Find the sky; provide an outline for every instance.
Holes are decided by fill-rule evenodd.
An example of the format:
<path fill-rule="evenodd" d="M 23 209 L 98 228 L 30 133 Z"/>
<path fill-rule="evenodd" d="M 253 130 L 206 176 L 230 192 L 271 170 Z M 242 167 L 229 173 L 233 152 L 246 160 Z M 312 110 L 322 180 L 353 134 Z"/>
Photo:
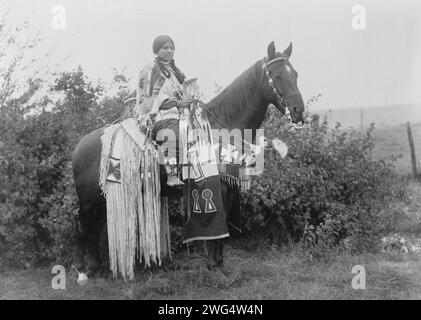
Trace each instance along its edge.
<path fill-rule="evenodd" d="M 225 86 L 255 62 L 265 56 L 268 44 L 274 40 L 278 51 L 283 51 L 292 41 L 293 49 L 290 62 L 299 74 L 298 85 L 305 101 L 321 92 L 322 98 L 312 107 L 323 109 L 356 108 L 421 102 L 421 0 L 195 0 L 166 0 L 154 1 L 132 0 L 40 0 L 36 1 L 16 0 L 0 0 L 0 10 L 9 7 L 11 11 L 8 18 L 15 23 L 28 19 L 32 29 L 26 33 L 29 39 L 38 29 L 43 40 L 38 55 L 46 68 L 55 68 L 58 62 L 64 69 L 75 69 L 79 64 L 92 79 L 110 79 L 114 69 L 127 68 L 127 74 L 134 79 L 142 67 L 153 60 L 152 43 L 158 34 L 168 34 L 174 39 L 176 48 L 175 57 L 176 63 L 188 77 L 198 77 L 202 88 L 210 99 L 215 83 Z M 365 8 L 365 28 L 355 29 L 352 23 L 357 18 L 353 9 L 357 4 Z M 65 29 L 54 29 L 52 23 L 57 16 L 53 8 L 58 5 L 65 9 Z M 45 57 L 47 51 L 52 53 Z"/>

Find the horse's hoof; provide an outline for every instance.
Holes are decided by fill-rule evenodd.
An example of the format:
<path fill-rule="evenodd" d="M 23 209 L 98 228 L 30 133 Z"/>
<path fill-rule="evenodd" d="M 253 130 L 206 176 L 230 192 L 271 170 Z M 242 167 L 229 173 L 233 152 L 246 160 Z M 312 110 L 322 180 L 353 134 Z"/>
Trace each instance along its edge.
<path fill-rule="evenodd" d="M 78 276 L 77 283 L 82 286 L 86 285 L 88 282 L 88 275 L 87 277 L 86 273 L 79 273 Z"/>

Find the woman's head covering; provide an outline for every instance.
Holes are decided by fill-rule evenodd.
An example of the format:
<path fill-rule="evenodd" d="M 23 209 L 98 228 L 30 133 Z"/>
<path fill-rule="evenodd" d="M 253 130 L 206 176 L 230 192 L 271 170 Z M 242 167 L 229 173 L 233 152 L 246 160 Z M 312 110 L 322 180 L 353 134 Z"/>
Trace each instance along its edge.
<path fill-rule="evenodd" d="M 158 52 L 164 45 L 166 43 L 169 41 L 172 43 L 174 48 L 175 48 L 174 42 L 169 36 L 165 35 L 160 35 L 154 40 L 153 45 L 153 50 L 154 54 L 157 54 Z"/>

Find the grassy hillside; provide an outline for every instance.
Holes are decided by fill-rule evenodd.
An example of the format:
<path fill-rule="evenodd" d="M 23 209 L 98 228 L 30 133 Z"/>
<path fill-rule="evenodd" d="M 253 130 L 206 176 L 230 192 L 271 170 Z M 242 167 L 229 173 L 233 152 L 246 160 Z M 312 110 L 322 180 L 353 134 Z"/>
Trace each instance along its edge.
<path fill-rule="evenodd" d="M 385 158 L 390 158 L 392 155 L 397 156 L 401 155 L 401 158 L 397 160 L 396 170 L 399 174 L 406 175 L 411 174 L 411 162 L 409 145 L 406 125 L 398 125 L 396 126 L 379 128 L 375 130 L 374 135 L 376 140 L 373 155 L 376 159 Z M 421 122 L 410 125 L 412 126 L 412 132 L 416 154 L 418 173 L 421 173 Z"/>
<path fill-rule="evenodd" d="M 396 106 L 376 107 L 357 109 L 343 109 L 315 111 L 322 116 L 327 115 L 329 123 L 332 127 L 339 121 L 344 129 L 353 128 L 361 130 L 361 110 L 363 110 L 363 127 L 364 131 L 371 123 L 374 123 L 376 128 L 374 135 L 376 142 L 373 155 L 376 159 L 389 158 L 393 156 L 401 157 L 397 162 L 396 169 L 397 173 L 404 175 L 408 175 L 412 173 L 409 145 L 406 126 L 407 121 L 411 123 L 418 167 L 418 172 L 421 172 L 421 105 L 394 105 Z"/>
<path fill-rule="evenodd" d="M 365 108 L 339 109 L 331 110 L 326 110 L 314 111 L 323 116 L 327 114 L 330 124 L 333 125 L 337 122 L 339 122 L 345 127 L 353 127 L 357 129 L 361 128 L 361 109 L 363 113 L 363 127 L 367 127 L 374 122 L 377 128 L 401 125 L 409 121 L 412 123 L 416 123 L 421 122 L 421 105 L 394 105 L 392 106 L 375 107 Z"/>

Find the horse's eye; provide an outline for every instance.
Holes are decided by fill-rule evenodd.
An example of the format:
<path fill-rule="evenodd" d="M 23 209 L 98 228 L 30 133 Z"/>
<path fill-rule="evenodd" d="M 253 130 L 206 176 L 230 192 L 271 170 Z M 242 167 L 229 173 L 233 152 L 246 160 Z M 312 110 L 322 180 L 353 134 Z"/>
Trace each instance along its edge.
<path fill-rule="evenodd" d="M 280 74 L 276 74 L 274 77 L 276 78 L 274 79 L 280 80 L 281 79 L 281 75 Z"/>

